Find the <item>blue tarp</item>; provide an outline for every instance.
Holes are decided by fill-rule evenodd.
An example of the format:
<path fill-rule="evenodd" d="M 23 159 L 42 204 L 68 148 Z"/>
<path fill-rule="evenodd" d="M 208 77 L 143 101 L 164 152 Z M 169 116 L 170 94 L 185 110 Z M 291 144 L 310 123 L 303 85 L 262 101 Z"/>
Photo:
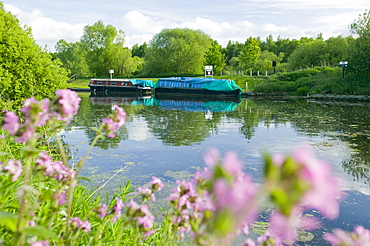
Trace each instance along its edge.
<path fill-rule="evenodd" d="M 219 79 L 207 78 L 199 78 L 177 77 L 173 77 L 171 78 L 162 78 L 158 80 L 156 84 L 156 88 L 196 88 L 200 88 L 209 90 L 214 91 L 229 91 L 242 90 L 236 84 L 233 80 Z"/>
<path fill-rule="evenodd" d="M 151 80 L 146 80 L 134 79 L 130 79 L 130 81 L 133 85 L 138 86 L 146 87 L 150 87 L 154 88 L 155 87 L 155 83 Z"/>

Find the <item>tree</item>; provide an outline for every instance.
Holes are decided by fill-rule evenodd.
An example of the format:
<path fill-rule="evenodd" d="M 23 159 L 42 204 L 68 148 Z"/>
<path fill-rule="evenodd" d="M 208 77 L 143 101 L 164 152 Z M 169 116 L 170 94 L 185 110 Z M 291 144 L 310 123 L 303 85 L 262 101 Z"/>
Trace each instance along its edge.
<path fill-rule="evenodd" d="M 352 34 L 358 37 L 370 36 L 370 8 L 369 10 L 365 10 L 365 13 L 359 15 L 358 19 L 353 22 L 349 27 Z"/>
<path fill-rule="evenodd" d="M 92 75 L 98 76 L 107 74 L 107 70 L 112 69 L 112 59 L 111 55 L 114 54 L 114 41 L 117 40 L 117 44 L 122 45 L 124 41 L 123 32 L 117 32 L 116 28 L 110 25 L 106 25 L 100 20 L 93 25 L 88 25 L 84 27 L 84 33 L 81 39 L 81 42 L 86 50 L 87 54 L 87 59 L 89 66 L 91 76 Z"/>
<path fill-rule="evenodd" d="M 349 45 L 346 56 L 348 61 L 348 71 L 361 74 L 366 75 L 370 74 L 370 10 L 366 10 L 364 14 L 360 15 L 357 20 L 353 22 L 350 26 L 350 30 L 352 34 L 354 34 L 357 38 L 349 43 Z"/>
<path fill-rule="evenodd" d="M 226 63 L 225 62 L 225 57 L 223 53 L 221 51 L 221 45 L 218 44 L 217 41 L 213 41 L 212 44 L 212 45 L 206 53 L 205 56 L 205 61 L 204 65 L 212 65 L 213 67 L 214 73 L 219 74 L 222 70 Z"/>
<path fill-rule="evenodd" d="M 81 77 L 85 77 L 89 76 L 89 66 L 86 59 L 86 50 L 82 46 L 80 42 L 73 43 L 69 43 L 62 39 L 57 42 L 55 46 L 57 53 L 53 54 L 55 58 L 59 58 L 63 64 L 63 67 L 68 71 L 70 76 L 71 75 L 77 74 Z"/>
<path fill-rule="evenodd" d="M 146 51 L 148 47 L 147 43 L 145 41 L 143 44 L 139 46 L 138 44 L 133 45 L 132 49 L 131 50 L 132 56 L 136 56 L 142 58 L 146 57 L 145 56 Z"/>
<path fill-rule="evenodd" d="M 67 88 L 67 71 L 61 67 L 61 62 L 57 59 L 52 59 L 52 56 L 37 45 L 31 34 L 31 29 L 26 27 L 22 28 L 17 18 L 5 10 L 2 3 L 0 1 L 0 89 L 0 106 L 4 109 L 4 104 L 8 105 L 11 103 L 16 107 L 20 106 L 25 98 L 28 98 L 33 96 L 37 99 L 41 99 L 46 97 L 53 98 L 56 89 Z"/>
<path fill-rule="evenodd" d="M 272 61 L 276 61 L 278 65 L 282 60 L 284 55 L 283 53 L 280 53 L 278 57 L 275 53 L 264 50 L 266 51 L 262 51 L 258 59 L 253 66 L 253 70 L 258 71 L 270 71 L 273 69 L 272 65 Z"/>
<path fill-rule="evenodd" d="M 240 63 L 240 67 L 244 70 L 250 69 L 257 60 L 260 54 L 261 50 L 259 46 L 259 42 L 255 39 L 251 37 L 247 39 L 247 40 L 242 48 L 242 49 L 238 57 Z"/>
<path fill-rule="evenodd" d="M 177 28 L 175 29 L 163 29 L 160 33 L 156 34 L 149 44 L 145 57 L 145 66 L 144 70 L 146 74 L 150 74 L 152 75 L 157 74 L 180 73 L 202 73 L 205 59 L 205 54 L 211 46 L 211 40 L 208 35 L 199 30 L 194 30 L 186 28 L 183 29 Z"/>

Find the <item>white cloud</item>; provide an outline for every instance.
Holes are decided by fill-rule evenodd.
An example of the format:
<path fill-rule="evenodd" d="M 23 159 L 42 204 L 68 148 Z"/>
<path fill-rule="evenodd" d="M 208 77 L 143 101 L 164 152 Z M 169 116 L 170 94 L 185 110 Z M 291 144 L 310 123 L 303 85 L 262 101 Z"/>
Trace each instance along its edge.
<path fill-rule="evenodd" d="M 53 51 L 55 46 L 56 42 L 62 39 L 66 40 L 68 42 L 75 42 L 79 40 L 83 33 L 83 29 L 86 24 L 85 23 L 81 23 L 74 25 L 72 25 L 66 22 L 59 22 L 52 19 L 43 17 L 41 11 L 37 9 L 32 10 L 32 12 L 25 12 L 14 6 L 9 4 L 5 4 L 4 6 L 6 10 L 17 16 L 21 23 L 31 27 L 33 36 L 38 43 L 42 46 L 47 45 L 49 50 Z"/>

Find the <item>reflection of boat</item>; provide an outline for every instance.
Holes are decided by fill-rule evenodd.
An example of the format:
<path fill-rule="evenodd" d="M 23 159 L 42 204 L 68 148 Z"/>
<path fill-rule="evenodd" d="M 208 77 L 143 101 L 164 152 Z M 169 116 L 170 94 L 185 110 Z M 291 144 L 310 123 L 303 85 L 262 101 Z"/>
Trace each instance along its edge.
<path fill-rule="evenodd" d="M 102 93 L 107 94 L 118 93 L 135 93 L 141 95 L 146 95 L 151 93 L 154 86 L 154 83 L 150 80 L 127 79 L 91 79 L 89 85 L 90 89 L 92 93 Z"/>
<path fill-rule="evenodd" d="M 171 78 L 163 78 L 158 80 L 156 84 L 155 91 L 156 96 L 159 100 L 163 95 L 170 94 L 173 96 L 200 97 L 215 97 L 220 98 L 239 97 L 241 94 L 241 88 L 237 86 L 233 80 L 220 79 L 206 78 L 198 78 L 176 77 Z"/>
<path fill-rule="evenodd" d="M 155 105 L 161 108 L 168 110 L 173 110 L 192 111 L 215 112 L 229 112 L 234 111 L 237 106 L 242 102 L 238 101 L 233 101 L 221 100 L 223 101 L 211 100 L 204 101 L 196 100 L 161 100 L 157 99 L 156 101 L 155 99 Z"/>
<path fill-rule="evenodd" d="M 119 105 L 124 104 L 128 105 L 129 104 L 143 104 L 143 101 L 152 99 L 151 98 L 151 96 L 142 97 L 132 96 L 131 97 L 125 96 L 127 97 L 109 96 L 95 95 L 91 94 L 90 97 L 91 102 L 94 104 L 117 104 Z"/>

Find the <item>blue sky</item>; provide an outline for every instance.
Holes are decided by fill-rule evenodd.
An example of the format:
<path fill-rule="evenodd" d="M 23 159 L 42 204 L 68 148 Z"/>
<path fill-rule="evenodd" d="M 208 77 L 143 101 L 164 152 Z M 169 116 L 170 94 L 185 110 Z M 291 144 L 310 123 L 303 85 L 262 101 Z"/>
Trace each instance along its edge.
<path fill-rule="evenodd" d="M 164 28 L 185 28 L 200 29 L 225 47 L 229 40 L 243 42 L 250 36 L 264 39 L 271 34 L 276 39 L 279 35 L 284 38 L 316 37 L 320 32 L 326 38 L 349 34 L 348 25 L 352 23 L 361 13 L 370 8 L 370 0 L 232 0 L 182 0 L 178 1 L 174 0 L 103 0 L 9 0 L 3 2 L 6 10 L 17 16 L 22 23 L 32 28 L 34 38 L 42 46 L 46 45 L 49 50 L 53 51 L 55 43 L 60 39 L 64 39 L 68 42 L 77 42 L 83 34 L 83 26 L 91 25 L 100 20 L 124 31 L 126 35 L 126 46 L 130 47 L 136 43 L 149 42 L 155 34 L 159 33 Z"/>

